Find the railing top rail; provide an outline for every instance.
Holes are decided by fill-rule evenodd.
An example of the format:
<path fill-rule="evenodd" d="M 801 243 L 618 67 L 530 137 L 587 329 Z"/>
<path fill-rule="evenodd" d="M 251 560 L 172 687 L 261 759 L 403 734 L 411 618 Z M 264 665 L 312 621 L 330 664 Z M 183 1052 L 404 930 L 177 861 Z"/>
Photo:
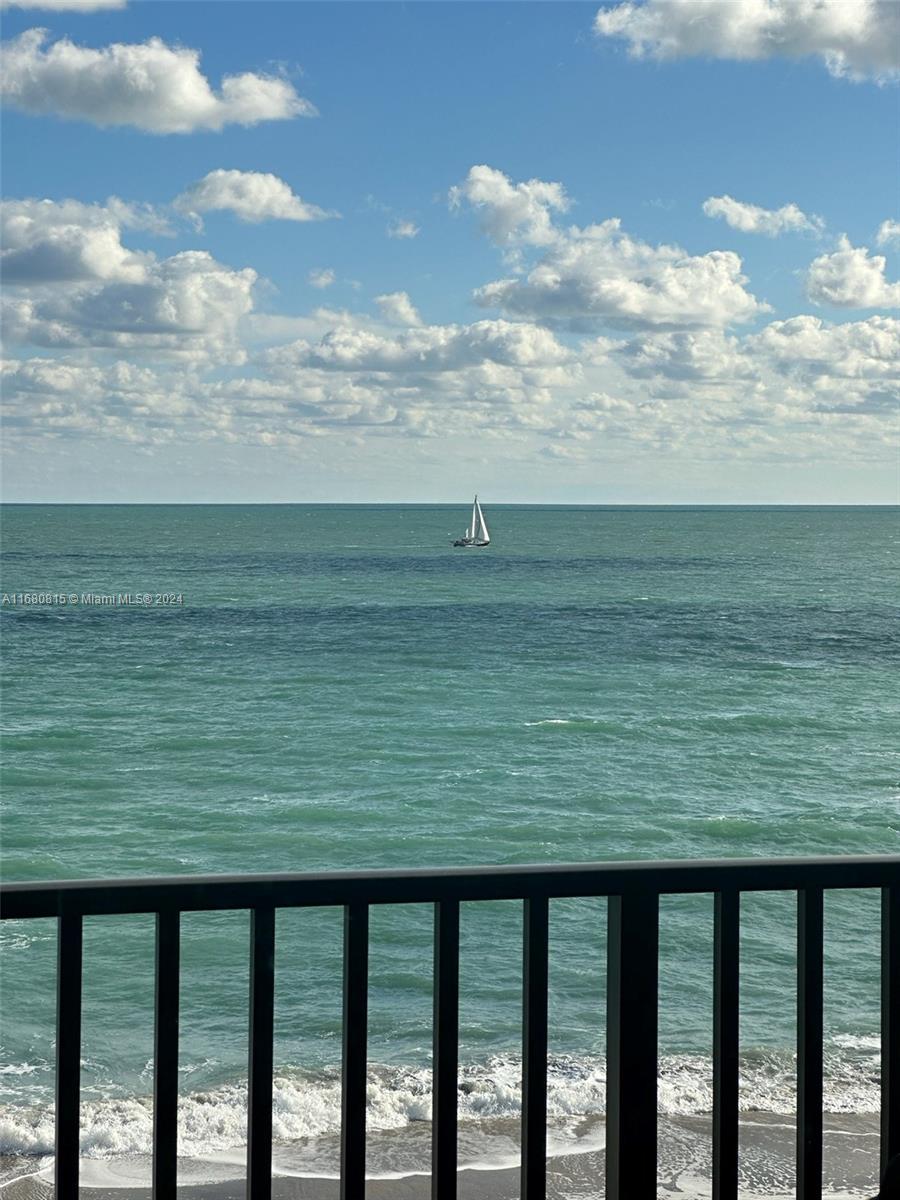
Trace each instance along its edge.
<path fill-rule="evenodd" d="M 554 898 L 617 895 L 644 889 L 663 894 L 739 891 L 791 890 L 808 887 L 857 888 L 900 886 L 900 854 L 890 855 L 649 861 L 520 865 L 301 873 L 182 876 L 9 883 L 0 887 L 1 916 L 6 919 L 52 917 L 68 911 L 85 915 L 248 909 L 264 905 L 279 907 L 335 906 L 353 903 L 427 903 L 443 900 L 513 900 L 542 895 Z"/>

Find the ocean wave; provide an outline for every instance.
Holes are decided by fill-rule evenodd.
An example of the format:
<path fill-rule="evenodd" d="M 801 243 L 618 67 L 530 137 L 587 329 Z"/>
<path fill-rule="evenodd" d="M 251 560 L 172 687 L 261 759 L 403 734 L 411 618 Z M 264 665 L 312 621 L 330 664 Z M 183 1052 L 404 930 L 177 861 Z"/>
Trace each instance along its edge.
<path fill-rule="evenodd" d="M 572 727 L 578 730 L 620 734 L 629 732 L 631 727 L 622 721 L 596 717 L 582 716 L 566 718 L 547 718 L 524 722 L 525 727 L 565 726 Z"/>
<path fill-rule="evenodd" d="M 316 1071 L 286 1068 L 275 1074 L 273 1101 L 273 1138 L 282 1145 L 336 1136 L 340 1128 L 341 1086 L 339 1069 Z M 179 1102 L 179 1155 L 190 1157 L 234 1150 L 246 1140 L 246 1081 L 240 1081 L 182 1095 Z M 81 1109 L 81 1152 L 87 1159 L 150 1154 L 152 1143 L 152 1100 L 148 1097 L 85 1100 Z M 841 1114 L 877 1114 L 880 1104 L 877 1038 L 838 1035 L 825 1052 L 824 1109 Z M 367 1087 L 367 1127 L 373 1134 L 395 1131 L 431 1121 L 431 1072 L 429 1068 L 370 1066 Z M 509 1054 L 460 1067 L 458 1101 L 459 1121 L 482 1125 L 518 1119 L 521 1112 L 521 1059 Z M 606 1062 L 595 1057 L 553 1056 L 548 1060 L 548 1118 L 561 1122 L 602 1116 L 605 1111 Z M 796 1063 L 793 1055 L 784 1051 L 755 1051 L 741 1056 L 741 1112 L 794 1115 L 796 1103 Z M 712 1069 L 709 1057 L 685 1054 L 664 1057 L 660 1063 L 658 1090 L 660 1114 L 679 1117 L 708 1114 L 712 1107 Z M 52 1155 L 54 1128 L 53 1106 L 6 1105 L 0 1109 L 0 1153 L 35 1156 Z"/>

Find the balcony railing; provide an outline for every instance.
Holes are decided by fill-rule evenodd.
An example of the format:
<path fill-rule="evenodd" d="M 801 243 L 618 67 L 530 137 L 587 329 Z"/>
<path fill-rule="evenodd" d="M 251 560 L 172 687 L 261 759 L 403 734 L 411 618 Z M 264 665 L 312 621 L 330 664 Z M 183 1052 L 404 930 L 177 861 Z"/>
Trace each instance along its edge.
<path fill-rule="evenodd" d="M 874 856 L 493 867 L 460 869 L 163 878 L 5 885 L 0 891 L 4 919 L 58 918 L 55 1200 L 77 1200 L 78 1190 L 83 917 L 105 914 L 156 913 L 153 1169 L 153 1196 L 168 1200 L 176 1195 L 180 913 L 247 908 L 251 914 L 247 1195 L 252 1200 L 271 1197 L 275 919 L 278 908 L 341 906 L 344 910 L 341 1200 L 364 1200 L 365 1176 L 369 906 L 426 902 L 434 906 L 434 960 L 432 1200 L 455 1200 L 457 1179 L 459 916 L 461 902 L 520 899 L 523 903 L 523 1043 L 521 1188 L 522 1200 L 544 1200 L 546 1189 L 549 901 L 558 897 L 608 897 L 606 1200 L 653 1200 L 657 1179 L 658 947 L 660 895 L 693 893 L 714 894 L 713 1109 L 713 1200 L 736 1200 L 738 1187 L 740 893 L 791 890 L 797 893 L 797 1114 L 796 1171 L 798 1200 L 819 1200 L 822 1189 L 823 1103 L 823 891 L 830 889 L 881 889 L 881 1163 L 900 1153 L 900 856 Z"/>

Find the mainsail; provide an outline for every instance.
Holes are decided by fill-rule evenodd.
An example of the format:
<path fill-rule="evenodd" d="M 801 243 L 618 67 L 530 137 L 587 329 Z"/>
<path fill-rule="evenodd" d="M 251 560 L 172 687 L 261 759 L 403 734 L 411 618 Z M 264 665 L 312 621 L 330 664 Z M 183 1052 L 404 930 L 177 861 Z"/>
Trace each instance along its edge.
<path fill-rule="evenodd" d="M 470 525 L 466 528 L 465 535 L 454 542 L 454 546 L 477 547 L 487 546 L 490 542 L 490 537 L 485 519 L 477 495 L 474 499 Z"/>
<path fill-rule="evenodd" d="M 473 536 L 476 540 L 484 542 L 486 545 L 491 540 L 481 507 L 476 495 L 474 503 Z"/>

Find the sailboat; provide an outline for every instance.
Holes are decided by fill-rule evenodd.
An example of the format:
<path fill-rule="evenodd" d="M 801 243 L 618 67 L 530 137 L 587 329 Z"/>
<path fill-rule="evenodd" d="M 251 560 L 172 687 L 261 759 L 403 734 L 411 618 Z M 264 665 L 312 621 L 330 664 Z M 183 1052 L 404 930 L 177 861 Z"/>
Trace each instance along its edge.
<path fill-rule="evenodd" d="M 473 504 L 471 523 L 462 537 L 453 542 L 454 547 L 484 547 L 490 544 L 490 537 L 484 516 L 476 493 Z"/>

